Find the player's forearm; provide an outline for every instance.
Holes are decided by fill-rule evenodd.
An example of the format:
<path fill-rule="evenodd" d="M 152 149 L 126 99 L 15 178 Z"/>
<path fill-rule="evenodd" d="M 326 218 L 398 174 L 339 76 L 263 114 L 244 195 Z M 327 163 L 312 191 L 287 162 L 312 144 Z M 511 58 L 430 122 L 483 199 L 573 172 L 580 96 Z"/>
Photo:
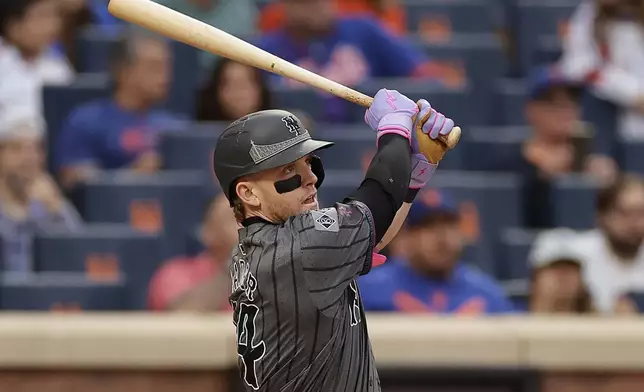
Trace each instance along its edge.
<path fill-rule="evenodd" d="M 348 198 L 361 201 L 369 208 L 373 217 L 376 235 L 376 242 L 380 242 L 389 228 L 407 195 L 411 172 L 411 157 L 408 139 L 394 134 L 381 136 L 378 149 L 368 169 L 363 184 Z"/>

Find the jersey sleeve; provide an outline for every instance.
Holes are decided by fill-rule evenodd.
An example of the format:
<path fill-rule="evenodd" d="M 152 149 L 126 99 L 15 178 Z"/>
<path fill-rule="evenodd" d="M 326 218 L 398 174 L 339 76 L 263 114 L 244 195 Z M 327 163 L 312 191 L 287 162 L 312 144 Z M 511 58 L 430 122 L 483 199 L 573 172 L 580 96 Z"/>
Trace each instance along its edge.
<path fill-rule="evenodd" d="M 322 311 L 329 309 L 337 303 L 351 282 L 358 276 L 367 274 L 371 268 L 373 247 L 375 246 L 375 233 L 371 213 L 366 205 L 357 201 L 352 201 L 347 204 L 336 203 L 334 207 L 310 211 L 296 217 L 294 224 L 299 240 L 303 272 L 311 295 L 318 308 Z"/>

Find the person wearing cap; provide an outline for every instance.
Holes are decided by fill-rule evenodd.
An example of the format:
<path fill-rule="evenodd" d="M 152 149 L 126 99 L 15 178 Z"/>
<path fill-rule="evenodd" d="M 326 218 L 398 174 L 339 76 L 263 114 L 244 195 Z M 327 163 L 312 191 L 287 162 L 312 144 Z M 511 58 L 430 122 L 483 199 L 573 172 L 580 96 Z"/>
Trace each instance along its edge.
<path fill-rule="evenodd" d="M 492 277 L 461 261 L 465 240 L 460 230 L 458 205 L 446 193 L 430 189 L 419 194 L 410 209 L 405 226 L 399 233 L 391 245 L 392 255 L 386 263 L 358 280 L 365 310 L 370 311 L 388 311 L 475 315 L 513 312 L 513 307 L 503 290 Z"/>
<path fill-rule="evenodd" d="M 562 76 L 556 65 L 535 68 L 528 78 L 528 100 L 526 104 L 525 111 L 530 130 L 528 138 L 516 149 L 505 154 L 492 157 L 480 170 L 513 172 L 521 175 L 524 181 L 523 196 L 523 219 L 526 226 L 534 228 L 552 228 L 552 208 L 549 202 L 550 189 L 552 180 L 562 175 L 575 172 L 583 172 L 588 173 L 605 182 L 609 182 L 615 178 L 618 168 L 612 159 L 603 155 L 592 154 L 589 144 L 591 140 L 590 130 L 581 123 L 579 99 L 580 86 Z"/>
<path fill-rule="evenodd" d="M 76 230 L 83 224 L 79 214 L 65 199 L 53 179 L 44 171 L 44 155 L 43 151 L 44 121 L 28 108 L 15 109 L 0 112 L 0 235 L 2 239 L 3 270 L 15 272 L 29 272 L 32 268 L 32 239 L 39 232 L 51 229 L 62 230 Z"/>
<path fill-rule="evenodd" d="M 589 313 L 594 311 L 591 297 L 582 277 L 582 264 L 583 256 L 575 246 L 575 241 L 578 237 L 575 231 L 565 228 L 559 228 L 541 232 L 537 237 L 531 248 L 528 258 L 528 262 L 532 270 L 529 308 L 531 312 L 540 313 Z"/>

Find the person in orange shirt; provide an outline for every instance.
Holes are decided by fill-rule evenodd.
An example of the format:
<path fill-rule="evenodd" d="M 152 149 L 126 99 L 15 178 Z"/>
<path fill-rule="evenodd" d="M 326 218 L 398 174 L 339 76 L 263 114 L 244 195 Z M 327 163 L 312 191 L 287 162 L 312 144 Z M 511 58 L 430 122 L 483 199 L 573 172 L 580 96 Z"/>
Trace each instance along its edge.
<path fill-rule="evenodd" d="M 200 254 L 195 257 L 179 257 L 168 261 L 162 265 L 152 278 L 149 288 L 148 299 L 148 306 L 151 311 L 225 311 L 230 309 L 228 298 L 230 291 L 230 278 L 227 267 L 233 248 L 237 243 L 238 237 L 237 231 L 238 227 L 233 212 L 224 196 L 220 195 L 212 201 L 204 218 L 200 232 L 201 243 L 207 248 Z"/>
<path fill-rule="evenodd" d="M 334 0 L 334 4 L 337 12 L 342 15 L 351 16 L 362 14 L 369 14 L 374 16 L 390 31 L 397 34 L 407 34 L 407 23 L 405 10 L 394 0 Z M 259 22 L 261 31 L 265 33 L 277 30 L 284 26 L 284 7 L 281 1 L 276 1 L 269 4 L 262 9 Z"/>

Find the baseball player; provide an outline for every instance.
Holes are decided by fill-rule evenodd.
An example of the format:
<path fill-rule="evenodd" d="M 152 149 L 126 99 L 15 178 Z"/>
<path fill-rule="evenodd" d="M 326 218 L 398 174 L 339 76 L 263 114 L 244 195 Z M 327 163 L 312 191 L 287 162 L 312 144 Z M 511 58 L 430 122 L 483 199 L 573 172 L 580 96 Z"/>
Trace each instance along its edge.
<path fill-rule="evenodd" d="M 365 121 L 377 134 L 377 151 L 361 185 L 341 202 L 329 208 L 319 209 L 317 191 L 324 179 L 322 161 L 313 153 L 334 143 L 313 140 L 298 118 L 287 111 L 273 110 L 256 112 L 233 122 L 220 136 L 213 157 L 214 171 L 242 226 L 231 264 L 233 320 L 237 333 L 238 361 L 242 379 L 248 391 L 283 392 L 355 392 L 380 391 L 380 383 L 367 331 L 363 308 L 355 278 L 369 272 L 375 259 L 374 252 L 387 244 L 379 244 L 404 202 L 409 203 L 430 178 L 445 150 L 423 151 L 425 155 L 419 154 L 414 126 L 423 127 L 420 136 L 435 139 L 452 131 L 454 122 L 432 109 L 427 101 L 422 100 L 417 104 L 398 92 L 384 89 L 378 92 L 372 105 L 365 114 Z"/>

